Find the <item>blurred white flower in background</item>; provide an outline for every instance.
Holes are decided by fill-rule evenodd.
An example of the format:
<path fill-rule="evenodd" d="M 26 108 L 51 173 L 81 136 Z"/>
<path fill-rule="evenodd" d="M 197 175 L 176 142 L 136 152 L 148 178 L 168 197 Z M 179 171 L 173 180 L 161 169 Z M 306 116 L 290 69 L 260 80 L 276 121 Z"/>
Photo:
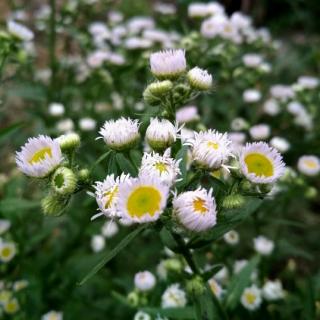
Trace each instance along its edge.
<path fill-rule="evenodd" d="M 63 115 L 65 111 L 64 105 L 60 103 L 59 103 L 54 102 L 49 105 L 49 114 L 55 117 L 57 117 Z"/>
<path fill-rule="evenodd" d="M 255 89 L 248 89 L 243 92 L 243 98 L 244 102 L 249 103 L 254 103 L 260 101 L 260 100 L 262 96 L 260 91 Z"/>
<path fill-rule="evenodd" d="M 105 247 L 105 238 L 101 235 L 93 235 L 91 239 L 91 247 L 94 252 L 98 252 L 102 251 Z"/>
<path fill-rule="evenodd" d="M 262 289 L 262 294 L 265 299 L 269 301 L 273 301 L 278 300 L 284 298 L 285 294 L 284 290 L 283 289 L 282 284 L 280 280 L 276 280 L 272 281 L 271 280 L 267 280 Z"/>
<path fill-rule="evenodd" d="M 302 173 L 308 176 L 315 176 L 319 174 L 320 170 L 320 158 L 314 155 L 303 155 L 305 156 L 301 156 L 298 161 L 298 170 Z"/>
<path fill-rule="evenodd" d="M 183 307 L 186 305 L 187 301 L 186 295 L 185 291 L 181 289 L 179 284 L 172 284 L 165 290 L 161 298 L 162 302 L 161 304 L 163 308 L 170 308 Z"/>
<path fill-rule="evenodd" d="M 245 289 L 241 297 L 241 302 L 243 306 L 247 309 L 251 311 L 255 310 L 259 308 L 262 302 L 261 294 L 261 290 L 257 287 L 254 285 L 252 285 L 252 286 Z"/>
<path fill-rule="evenodd" d="M 143 292 L 149 291 L 153 289 L 155 287 L 156 283 L 156 279 L 154 275 L 151 272 L 147 271 L 143 271 L 135 274 L 134 281 L 135 287 L 139 290 Z"/>
<path fill-rule="evenodd" d="M 264 236 L 259 236 L 253 239 L 254 243 L 254 250 L 262 255 L 266 255 L 266 256 L 271 254 L 274 248 L 274 242 L 266 237 Z"/>

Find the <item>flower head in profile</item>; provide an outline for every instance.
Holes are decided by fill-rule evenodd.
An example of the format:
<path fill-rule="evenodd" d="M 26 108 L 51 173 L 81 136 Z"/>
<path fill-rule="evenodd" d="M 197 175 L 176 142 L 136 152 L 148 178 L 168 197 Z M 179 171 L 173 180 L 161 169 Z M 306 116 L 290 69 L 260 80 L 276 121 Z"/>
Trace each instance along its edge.
<path fill-rule="evenodd" d="M 164 211 L 168 196 L 169 190 L 168 186 L 164 185 L 160 179 L 149 175 L 139 175 L 139 178 L 131 178 L 127 180 L 119 185 L 119 190 L 118 203 L 117 207 L 120 213 L 122 218 L 138 223 L 142 223 L 156 221 Z"/>
<path fill-rule="evenodd" d="M 202 69 L 198 67 L 196 67 L 192 69 L 187 73 L 188 82 L 189 80 L 190 85 L 196 89 L 201 90 L 209 90 L 212 86 L 212 75 L 207 72 L 207 71 Z"/>
<path fill-rule="evenodd" d="M 193 139 L 188 140 L 186 144 L 191 145 L 191 149 L 193 161 L 199 166 L 208 169 L 218 169 L 225 165 L 228 160 L 231 155 L 232 157 L 231 148 L 231 142 L 228 138 L 226 133 L 222 134 L 214 130 L 210 130 L 206 131 L 203 131 L 196 133 Z"/>
<path fill-rule="evenodd" d="M 204 189 L 200 188 L 194 191 L 187 191 L 180 194 L 174 198 L 173 203 L 173 210 L 175 216 L 180 223 L 187 229 L 191 231 L 200 232 L 208 230 L 216 224 L 216 204 L 215 199 L 212 195 L 212 189 L 208 192 Z"/>
<path fill-rule="evenodd" d="M 162 155 L 153 152 L 152 154 L 146 153 L 143 156 L 142 161 L 140 169 L 140 174 L 145 175 L 149 174 L 158 178 L 170 187 L 176 182 L 177 178 L 181 172 L 180 173 L 179 164 L 181 162 L 170 157 L 170 151 L 168 148 L 167 151 Z"/>
<path fill-rule="evenodd" d="M 308 176 L 316 176 L 320 171 L 320 160 L 317 156 L 311 155 L 303 155 L 305 156 L 301 156 L 298 161 L 298 170 L 302 173 Z"/>
<path fill-rule="evenodd" d="M 117 207 L 119 189 L 119 185 L 124 182 L 128 180 L 130 176 L 123 173 L 118 177 L 115 177 L 114 174 L 109 175 L 102 181 L 97 181 L 94 186 L 95 190 L 95 194 L 96 200 L 101 212 L 91 218 L 93 219 L 101 215 L 104 215 L 108 217 L 120 217 L 120 213 L 118 212 Z"/>
<path fill-rule="evenodd" d="M 135 274 L 134 280 L 135 286 L 137 289 L 143 292 L 152 290 L 155 286 L 156 282 L 156 278 L 155 277 L 151 272 L 147 271 L 143 271 Z"/>
<path fill-rule="evenodd" d="M 130 148 L 134 146 L 140 137 L 139 130 L 139 125 L 138 120 L 127 119 L 123 117 L 117 120 L 112 120 L 106 121 L 104 125 L 99 132 L 104 140 L 108 147 L 117 151 L 125 150 Z"/>
<path fill-rule="evenodd" d="M 63 319 L 63 315 L 62 312 L 60 312 L 52 310 L 45 314 L 41 317 L 41 320 L 61 320 Z"/>
<path fill-rule="evenodd" d="M 245 289 L 241 297 L 241 304 L 247 309 L 251 311 L 255 310 L 259 308 L 262 302 L 261 294 L 261 290 L 254 285 L 252 285 L 252 286 Z"/>
<path fill-rule="evenodd" d="M 186 293 L 185 291 L 181 289 L 179 284 L 173 284 L 167 288 L 164 292 L 161 299 L 162 299 L 162 307 L 165 308 L 170 308 L 183 307 L 185 306 L 187 302 Z"/>
<path fill-rule="evenodd" d="M 266 143 L 262 142 L 256 143 L 248 143 L 241 149 L 239 158 L 240 166 L 242 172 L 245 177 L 250 181 L 254 183 L 261 184 L 266 184 L 273 183 L 281 177 L 284 173 L 285 165 L 282 160 L 280 153 Z"/>
<path fill-rule="evenodd" d="M 59 166 L 63 159 L 60 147 L 58 141 L 54 140 L 47 136 L 40 135 L 40 136 L 33 138 L 29 138 L 27 142 L 21 149 L 22 150 L 16 153 L 16 162 L 19 169 L 25 174 L 31 177 L 43 178 L 47 176 L 54 170 Z"/>
<path fill-rule="evenodd" d="M 151 54 L 150 59 L 150 63 L 151 71 L 157 78 L 162 79 L 173 79 L 178 77 L 186 71 L 186 66 L 185 51 L 181 49 L 173 50 L 175 49 L 168 49 Z"/>
<path fill-rule="evenodd" d="M 221 286 L 219 284 L 215 279 L 215 278 L 212 277 L 212 278 L 208 280 L 208 283 L 213 294 L 219 299 L 221 299 L 221 298 L 223 294 L 223 290 Z"/>

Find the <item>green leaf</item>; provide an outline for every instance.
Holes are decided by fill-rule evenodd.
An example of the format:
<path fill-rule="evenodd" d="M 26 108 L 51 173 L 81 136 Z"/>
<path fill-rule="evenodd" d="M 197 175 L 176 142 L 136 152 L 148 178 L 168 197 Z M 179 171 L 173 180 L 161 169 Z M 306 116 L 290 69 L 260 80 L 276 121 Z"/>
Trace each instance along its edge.
<path fill-rule="evenodd" d="M 146 228 L 146 225 L 141 225 L 126 236 L 117 246 L 107 253 L 99 263 L 91 269 L 87 275 L 80 281 L 79 285 L 82 285 L 93 276 L 106 264 L 110 261 L 122 250 L 140 233 Z"/>
<path fill-rule="evenodd" d="M 164 308 L 166 309 L 158 308 L 147 307 L 145 308 L 141 308 L 141 310 L 151 315 L 156 317 L 158 315 L 165 317 L 170 317 L 168 318 L 173 319 L 194 320 L 194 311 L 192 307 L 174 308 Z"/>
<path fill-rule="evenodd" d="M 109 159 L 107 169 L 107 173 L 110 174 L 115 174 L 117 175 L 118 173 L 117 162 L 115 153 L 111 153 Z"/>
<path fill-rule="evenodd" d="M 40 202 L 31 200 L 12 198 L 7 198 L 0 201 L 0 211 L 6 213 L 19 212 L 17 211 L 24 210 L 33 209 L 38 207 L 40 206 Z"/>
<path fill-rule="evenodd" d="M 175 240 L 169 231 L 164 227 L 163 227 L 160 232 L 160 236 L 163 244 L 171 250 L 177 253 L 180 251 L 178 246 Z"/>
<path fill-rule="evenodd" d="M 250 284 L 251 280 L 251 275 L 254 270 L 257 266 L 259 262 L 260 258 L 259 256 L 256 256 L 250 260 L 247 264 L 239 273 L 234 275 L 230 282 L 227 292 L 226 304 L 227 308 L 234 309 L 240 301 L 241 296 L 245 288 Z"/>
<path fill-rule="evenodd" d="M 304 313 L 303 311 L 304 319 L 309 320 L 317 319 L 316 318 L 316 314 L 315 305 L 316 307 L 315 291 L 313 282 L 311 278 L 308 278 L 306 282 L 306 288 L 304 297 L 303 301 Z"/>
<path fill-rule="evenodd" d="M 127 159 L 123 153 L 117 153 L 116 156 L 117 163 L 121 171 L 125 173 L 129 173 L 132 176 L 136 176 L 138 172 L 137 171 L 137 170 L 131 162 Z"/>
<path fill-rule="evenodd" d="M 117 301 L 126 306 L 130 308 L 132 308 L 132 307 L 126 298 L 126 297 L 119 293 L 114 291 L 112 291 L 111 294 Z"/>
<path fill-rule="evenodd" d="M 15 123 L 7 127 L 3 128 L 0 129 L 0 142 L 2 142 L 7 139 L 10 135 L 14 133 L 23 126 L 23 123 L 19 122 L 20 123 Z"/>
<path fill-rule="evenodd" d="M 187 167 L 187 155 L 188 147 L 186 146 L 182 146 L 180 150 L 178 152 L 175 158 L 177 160 L 181 159 L 179 166 L 181 173 L 181 179 L 183 179 L 179 182 L 177 184 L 178 188 L 181 184 L 181 187 L 186 180 L 187 172 L 186 165 Z"/>
<path fill-rule="evenodd" d="M 224 267 L 224 265 L 222 264 L 216 264 L 214 265 L 208 270 L 202 274 L 203 281 L 204 279 L 205 281 L 210 279 Z"/>
<path fill-rule="evenodd" d="M 98 160 L 94 162 L 94 164 L 90 167 L 90 171 L 91 171 L 100 163 L 105 159 L 108 157 L 111 152 L 111 150 L 108 151 L 98 158 Z"/>
<path fill-rule="evenodd" d="M 262 203 L 262 199 L 252 198 L 248 198 L 244 206 L 240 208 L 236 209 L 226 210 L 222 211 L 219 215 L 217 224 L 207 235 L 200 238 L 197 236 L 191 239 L 187 245 L 190 248 L 199 248 L 207 245 L 220 238 L 227 232 L 234 229 L 240 223 L 247 218 L 257 210 Z"/>

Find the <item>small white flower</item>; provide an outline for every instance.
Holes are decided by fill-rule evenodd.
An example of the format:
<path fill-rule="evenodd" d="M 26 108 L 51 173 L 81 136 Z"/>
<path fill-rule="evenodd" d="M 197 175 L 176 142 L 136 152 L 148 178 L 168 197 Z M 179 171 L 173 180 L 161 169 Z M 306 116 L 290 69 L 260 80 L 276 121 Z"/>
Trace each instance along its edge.
<path fill-rule="evenodd" d="M 253 140 L 263 140 L 267 139 L 270 135 L 270 126 L 266 124 L 257 124 L 259 125 L 252 126 L 249 130 L 250 136 L 251 136 Z"/>
<path fill-rule="evenodd" d="M 154 8 L 155 12 L 162 13 L 160 14 L 167 15 L 174 15 L 176 12 L 176 8 L 174 4 L 166 3 L 160 3 L 162 2 L 154 4 Z"/>
<path fill-rule="evenodd" d="M 207 71 L 202 69 L 198 67 L 194 67 L 194 68 L 188 71 L 187 76 L 189 82 L 191 86 L 199 90 L 209 90 L 212 86 L 212 75 L 207 72 Z"/>
<path fill-rule="evenodd" d="M 188 7 L 188 16 L 192 18 L 201 18 L 205 17 L 209 15 L 208 8 L 207 4 L 203 3 L 190 3 L 190 5 Z"/>
<path fill-rule="evenodd" d="M 19 281 L 15 281 L 13 284 L 13 290 L 17 292 L 18 291 L 25 289 L 27 286 L 28 288 L 29 282 L 26 280 L 17 280 Z"/>
<path fill-rule="evenodd" d="M 208 279 L 208 283 L 213 294 L 219 299 L 221 299 L 223 294 L 223 290 L 221 286 L 219 284 L 215 279 L 214 277 L 209 280 Z"/>
<path fill-rule="evenodd" d="M 63 119 L 58 122 L 56 126 L 58 131 L 65 133 L 70 132 L 74 129 L 74 124 L 72 120 L 70 119 Z"/>
<path fill-rule="evenodd" d="M 283 102 L 287 101 L 289 99 L 294 97 L 294 92 L 291 86 L 284 85 L 278 84 L 280 85 L 275 85 L 270 88 L 270 93 L 272 97 L 278 99 Z"/>
<path fill-rule="evenodd" d="M 244 259 L 240 259 L 242 260 L 236 260 L 233 267 L 233 271 L 236 275 L 237 274 L 248 264 L 248 260 Z"/>
<path fill-rule="evenodd" d="M 103 138 L 108 147 L 118 151 L 130 148 L 138 141 L 140 137 L 139 130 L 139 125 L 138 120 L 134 120 L 130 119 L 121 118 L 117 120 L 110 120 L 105 122 L 104 126 L 100 129 L 99 133 Z"/>
<path fill-rule="evenodd" d="M 101 235 L 93 235 L 91 239 L 91 247 L 94 252 L 98 252 L 102 251 L 105 247 L 105 238 Z"/>
<path fill-rule="evenodd" d="M 155 277 L 151 272 L 147 271 L 142 271 L 144 272 L 137 272 L 139 273 L 135 274 L 134 281 L 135 287 L 139 290 L 143 292 L 152 290 L 155 286 L 156 282 L 156 278 Z"/>
<path fill-rule="evenodd" d="M 211 130 L 203 131 L 196 133 L 194 139 L 190 139 L 186 144 L 192 145 L 191 146 L 192 157 L 196 164 L 202 167 L 209 169 L 218 169 L 225 164 L 228 160 L 230 156 L 232 156 L 230 148 L 231 142 L 228 138 L 226 133 L 222 134 L 214 130 L 209 129 Z"/>
<path fill-rule="evenodd" d="M 252 53 L 247 53 L 249 54 L 245 54 L 242 58 L 244 65 L 251 68 L 256 68 L 260 66 L 262 64 L 263 60 L 262 56 L 258 54 Z"/>
<path fill-rule="evenodd" d="M 179 161 L 175 160 L 170 157 L 170 151 L 171 150 L 167 149 L 163 156 L 157 153 L 147 154 L 149 153 L 144 153 L 142 160 L 140 169 L 139 173 L 143 175 L 148 175 L 155 176 L 158 178 L 170 187 L 176 182 L 177 178 L 181 173 L 179 167 Z"/>
<path fill-rule="evenodd" d="M 103 182 L 97 181 L 94 186 L 95 190 L 95 194 L 96 200 L 100 210 L 100 212 L 91 219 L 93 219 L 103 214 L 108 217 L 120 217 L 120 213 L 118 211 L 117 206 L 119 189 L 119 185 L 124 182 L 130 178 L 130 176 L 123 173 L 120 176 L 115 178 L 114 174 L 107 176 Z"/>
<path fill-rule="evenodd" d="M 298 83 L 302 88 L 307 89 L 312 89 L 316 88 L 319 84 L 319 79 L 315 77 L 309 76 L 300 76 L 298 79 Z"/>
<path fill-rule="evenodd" d="M 63 115 L 65 111 L 63 104 L 59 103 L 51 103 L 49 106 L 49 114 L 55 117 L 57 117 Z"/>
<path fill-rule="evenodd" d="M 10 229 L 11 225 L 11 224 L 10 220 L 4 219 L 0 219 L 0 235 L 4 234 L 4 233 Z"/>
<path fill-rule="evenodd" d="M 284 153 L 288 151 L 290 147 L 290 143 L 284 138 L 275 136 L 270 141 L 270 145 L 279 151 L 279 152 Z"/>
<path fill-rule="evenodd" d="M 79 121 L 79 126 L 82 131 L 91 131 L 95 129 L 96 127 L 96 121 L 94 119 L 87 117 L 85 118 L 81 118 Z"/>
<path fill-rule="evenodd" d="M 216 203 L 215 199 L 212 195 L 212 189 L 208 192 L 204 189 L 200 188 L 194 191 L 187 191 L 180 194 L 174 198 L 173 203 L 173 214 L 183 226 L 187 229 L 192 231 L 199 232 L 205 231 L 213 227 L 216 223 Z"/>
<path fill-rule="evenodd" d="M 305 156 L 301 156 L 298 161 L 298 170 L 302 173 L 308 176 L 315 176 L 319 174 L 320 170 L 320 158 L 314 155 L 303 155 Z"/>
<path fill-rule="evenodd" d="M 16 298 L 12 298 L 6 302 L 3 307 L 5 313 L 10 314 L 14 314 L 18 311 L 20 307 L 17 299 Z"/>
<path fill-rule="evenodd" d="M 233 144 L 239 145 L 243 145 L 246 140 L 246 136 L 245 133 L 241 132 L 229 132 L 228 135 L 229 140 L 231 140 Z"/>
<path fill-rule="evenodd" d="M 115 236 L 119 231 L 119 228 L 117 223 L 112 220 L 108 220 L 110 221 L 105 222 L 101 229 L 101 234 L 106 238 L 111 238 Z"/>
<path fill-rule="evenodd" d="M 238 29 L 242 31 L 244 31 L 251 27 L 252 22 L 251 18 L 248 16 L 247 16 L 240 12 L 235 12 L 231 15 L 230 19 L 231 23 Z"/>
<path fill-rule="evenodd" d="M 263 107 L 263 111 L 267 114 L 271 116 L 275 116 L 275 115 L 279 114 L 280 110 L 280 108 L 278 102 L 274 99 L 269 99 L 264 103 Z"/>
<path fill-rule="evenodd" d="M 238 117 L 240 118 L 236 118 L 232 120 L 231 125 L 232 130 L 238 131 L 246 129 L 248 126 L 248 124 L 245 119 Z"/>
<path fill-rule="evenodd" d="M 225 283 L 228 279 L 229 275 L 229 271 L 228 270 L 224 265 L 214 276 L 215 279 L 221 283 Z"/>
<path fill-rule="evenodd" d="M 200 118 L 199 113 L 198 115 L 198 110 L 196 106 L 186 106 L 181 108 L 176 111 L 176 121 L 179 123 L 188 123 L 199 120 Z"/>
<path fill-rule="evenodd" d="M 278 300 L 284 298 L 285 293 L 283 289 L 282 284 L 280 280 L 276 280 L 272 281 L 271 280 L 267 280 L 262 289 L 262 294 L 264 298 L 268 301 L 273 301 Z"/>
<path fill-rule="evenodd" d="M 148 314 L 142 311 L 138 311 L 134 316 L 133 320 L 152 320 L 151 316 Z"/>
<path fill-rule="evenodd" d="M 287 106 L 287 111 L 293 115 L 297 116 L 305 112 L 305 107 L 300 102 L 296 101 L 291 101 Z"/>
<path fill-rule="evenodd" d="M 217 15 L 207 19 L 202 22 L 200 31 L 202 36 L 205 38 L 211 39 L 216 37 L 218 36 L 222 36 L 226 27 L 230 27 L 233 31 L 233 28 L 229 22 L 226 16 L 222 15 Z"/>
<path fill-rule="evenodd" d="M 124 47 L 130 50 L 142 49 L 146 49 L 151 47 L 153 43 L 152 42 L 151 40 L 137 37 L 131 37 L 127 39 L 126 39 L 124 43 Z"/>
<path fill-rule="evenodd" d="M 168 287 L 165 291 L 162 296 L 162 304 L 161 304 L 163 308 L 172 308 L 183 307 L 185 306 L 187 302 L 186 295 L 185 291 L 181 289 L 179 284 L 172 284 L 172 285 Z"/>
<path fill-rule="evenodd" d="M 261 97 L 261 92 L 255 89 L 248 89 L 243 92 L 243 98 L 244 102 L 249 103 L 254 103 L 260 101 Z"/>
<path fill-rule="evenodd" d="M 264 184 L 273 183 L 283 175 L 285 166 L 282 160 L 282 156 L 273 148 L 267 144 L 263 142 L 256 143 L 247 143 L 246 146 L 241 149 L 239 157 L 240 167 L 242 172 L 246 178 L 250 181 L 254 183 L 260 184 Z"/>
<path fill-rule="evenodd" d="M 16 162 L 19 169 L 25 174 L 32 177 L 36 177 L 41 178 L 45 177 L 51 173 L 55 169 L 59 166 L 63 159 L 59 143 L 47 136 L 41 135 L 35 138 L 29 138 L 27 142 L 21 149 L 22 150 L 16 153 Z"/>
<path fill-rule="evenodd" d="M 51 311 L 50 311 L 42 316 L 41 319 L 42 320 L 61 320 L 63 319 L 63 315 L 62 312 L 54 311 L 55 310 Z"/>
<path fill-rule="evenodd" d="M 10 33 L 16 37 L 23 41 L 29 41 L 33 40 L 34 36 L 33 32 L 25 26 L 12 20 L 10 20 L 7 22 L 7 26 L 9 33 Z"/>
<path fill-rule="evenodd" d="M 119 192 L 117 208 L 121 214 L 121 217 L 137 223 L 142 223 L 155 221 L 159 218 L 166 206 L 169 191 L 168 186 L 164 185 L 160 179 L 146 175 L 139 175 L 139 178 L 131 178 L 127 180 L 119 185 Z"/>
<path fill-rule="evenodd" d="M 6 263 L 12 260 L 16 254 L 16 245 L 12 242 L 0 242 L 0 261 Z"/>
<path fill-rule="evenodd" d="M 150 59 L 150 64 L 152 73 L 157 77 L 162 78 L 175 78 L 185 72 L 186 66 L 185 51 L 181 49 L 175 50 L 172 49 L 168 50 L 161 51 L 151 54 Z"/>
<path fill-rule="evenodd" d="M 235 245 L 239 243 L 239 234 L 238 232 L 234 230 L 230 230 L 229 232 L 225 233 L 223 237 L 226 243 L 231 245 Z"/>
<path fill-rule="evenodd" d="M 155 150 L 162 150 L 166 149 L 172 145 L 176 141 L 177 137 L 177 133 L 178 129 L 168 120 L 164 119 L 153 118 L 155 119 L 151 119 L 150 123 L 146 131 L 145 137 L 149 145 Z"/>
<path fill-rule="evenodd" d="M 259 236 L 255 238 L 254 239 L 254 250 L 262 255 L 270 255 L 272 252 L 274 248 L 274 242 L 271 240 L 263 236 Z"/>
<path fill-rule="evenodd" d="M 262 302 L 261 294 L 261 290 L 254 285 L 252 285 L 252 286 L 245 289 L 241 297 L 241 302 L 243 306 L 247 309 L 251 311 L 255 310 L 259 308 Z"/>
<path fill-rule="evenodd" d="M 146 29 L 154 29 L 154 24 L 155 26 L 154 20 L 150 17 L 137 16 L 132 18 L 128 21 L 128 26 L 127 24 L 128 29 L 132 34 L 136 34 Z"/>

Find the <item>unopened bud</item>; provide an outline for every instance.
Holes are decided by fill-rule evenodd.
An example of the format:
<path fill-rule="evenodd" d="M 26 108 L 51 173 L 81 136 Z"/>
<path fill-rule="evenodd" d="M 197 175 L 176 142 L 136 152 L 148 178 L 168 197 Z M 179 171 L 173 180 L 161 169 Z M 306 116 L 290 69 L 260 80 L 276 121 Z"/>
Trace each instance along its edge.
<path fill-rule="evenodd" d="M 69 134 L 62 135 L 59 137 L 57 139 L 58 142 L 62 151 L 70 151 L 75 149 L 79 147 L 80 145 L 80 138 L 78 134 L 74 133 L 67 133 Z"/>
<path fill-rule="evenodd" d="M 52 177 L 52 186 L 55 192 L 61 195 L 67 195 L 72 194 L 75 190 L 77 186 L 77 181 L 76 177 L 74 173 L 71 169 L 64 167 L 59 167 L 54 173 Z"/>
<path fill-rule="evenodd" d="M 195 276 L 195 277 L 188 281 L 187 280 L 186 288 L 189 293 L 194 295 L 196 296 L 201 295 L 203 294 L 205 290 L 205 286 L 203 281 L 201 277 L 199 276 Z"/>
<path fill-rule="evenodd" d="M 165 80 L 163 81 L 157 81 L 150 84 L 147 88 L 150 92 L 152 94 L 155 96 L 160 96 L 164 95 L 168 92 L 173 88 L 173 83 L 169 80 Z"/>
<path fill-rule="evenodd" d="M 67 203 L 66 199 L 62 197 L 57 194 L 51 193 L 53 194 L 49 194 L 44 198 L 42 199 L 41 204 L 41 205 L 44 215 L 49 216 L 60 216 L 65 208 L 67 204 Z"/>
<path fill-rule="evenodd" d="M 245 202 L 244 198 L 242 195 L 238 194 L 234 194 L 232 195 L 226 196 L 223 200 L 222 206 L 227 209 L 232 209 L 241 207 Z"/>

